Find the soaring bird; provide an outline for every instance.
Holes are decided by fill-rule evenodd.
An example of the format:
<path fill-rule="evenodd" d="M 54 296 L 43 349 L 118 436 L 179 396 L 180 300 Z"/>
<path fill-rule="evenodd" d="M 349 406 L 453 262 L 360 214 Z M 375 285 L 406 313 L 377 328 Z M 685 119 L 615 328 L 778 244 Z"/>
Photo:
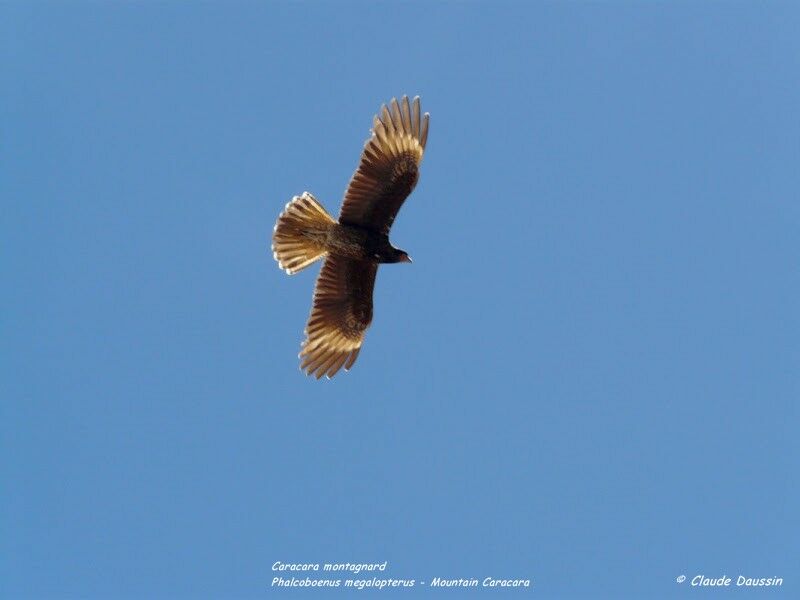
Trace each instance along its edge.
<path fill-rule="evenodd" d="M 370 138 L 366 142 L 357 168 L 346 190 L 338 220 L 334 220 L 316 198 L 308 192 L 292 198 L 278 218 L 272 238 L 272 251 L 279 265 L 287 274 L 293 274 L 324 257 L 324 263 L 316 282 L 311 313 L 305 329 L 306 338 L 300 351 L 301 367 L 308 375 L 333 377 L 343 366 L 348 371 L 356 361 L 373 315 L 373 291 L 378 265 L 384 263 L 412 262 L 407 253 L 391 245 L 388 235 L 399 209 L 416 185 L 428 135 L 429 114 L 420 115 L 419 96 L 411 102 L 404 95 L 399 103 L 395 98 L 374 117 Z"/>

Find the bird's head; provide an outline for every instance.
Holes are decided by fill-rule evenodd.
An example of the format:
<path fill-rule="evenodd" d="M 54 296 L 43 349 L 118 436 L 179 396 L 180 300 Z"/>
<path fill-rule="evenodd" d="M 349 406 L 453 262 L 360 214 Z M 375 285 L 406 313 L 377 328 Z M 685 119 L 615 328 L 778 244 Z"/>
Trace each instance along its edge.
<path fill-rule="evenodd" d="M 403 250 L 395 248 L 392 248 L 392 253 L 390 262 L 400 263 L 403 262 L 408 263 L 412 263 L 411 257 Z"/>

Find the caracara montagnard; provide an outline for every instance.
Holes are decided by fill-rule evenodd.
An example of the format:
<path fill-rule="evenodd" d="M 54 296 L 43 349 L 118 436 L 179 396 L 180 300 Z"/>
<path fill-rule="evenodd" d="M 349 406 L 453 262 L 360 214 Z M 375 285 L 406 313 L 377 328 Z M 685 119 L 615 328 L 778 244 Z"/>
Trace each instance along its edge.
<path fill-rule="evenodd" d="M 325 259 L 315 287 L 312 310 L 305 330 L 306 337 L 300 355 L 302 368 L 308 375 L 333 377 L 343 366 L 347 371 L 355 362 L 372 319 L 373 289 L 379 263 L 412 262 L 407 253 L 389 244 L 388 234 L 400 207 L 416 185 L 428 134 L 429 114 L 421 115 L 418 96 L 410 103 L 405 95 L 399 103 L 394 99 L 374 118 L 371 138 L 365 144 L 358 167 L 347 188 L 338 221 L 332 218 L 314 196 L 307 192 L 293 198 L 276 221 L 272 241 L 272 249 L 281 269 L 292 275 L 321 258 Z"/>

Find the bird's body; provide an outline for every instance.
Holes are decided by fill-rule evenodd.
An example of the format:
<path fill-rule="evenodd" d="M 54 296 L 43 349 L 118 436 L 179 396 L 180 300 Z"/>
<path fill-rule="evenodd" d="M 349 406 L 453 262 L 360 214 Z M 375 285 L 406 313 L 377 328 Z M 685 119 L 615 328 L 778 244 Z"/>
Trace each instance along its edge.
<path fill-rule="evenodd" d="M 364 227 L 335 223 L 330 228 L 325 243 L 329 254 L 335 255 L 347 258 L 385 263 L 400 262 L 395 260 L 396 250 L 390 243 L 387 235 Z"/>
<path fill-rule="evenodd" d="M 388 234 L 399 209 L 416 184 L 427 138 L 429 116 L 420 114 L 418 97 L 411 104 L 405 96 L 400 103 L 393 99 L 389 109 L 384 105 L 374 120 L 372 136 L 365 144 L 360 163 L 347 189 L 338 221 L 334 220 L 311 194 L 306 192 L 289 202 L 275 225 L 272 248 L 280 267 L 291 275 L 324 257 L 325 261 L 316 284 L 312 311 L 306 329 L 307 338 L 303 344 L 301 368 L 309 374 L 332 377 L 341 368 L 349 369 L 356 360 L 372 317 L 372 294 L 378 265 L 382 263 L 412 262 L 406 252 L 391 245 Z"/>

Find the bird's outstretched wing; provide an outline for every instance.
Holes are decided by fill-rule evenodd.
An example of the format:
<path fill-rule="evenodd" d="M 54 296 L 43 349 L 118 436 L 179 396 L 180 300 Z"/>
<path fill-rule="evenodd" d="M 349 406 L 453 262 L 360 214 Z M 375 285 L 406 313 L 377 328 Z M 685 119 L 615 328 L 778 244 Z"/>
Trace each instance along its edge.
<path fill-rule="evenodd" d="M 311 314 L 305 330 L 306 336 L 300 356 L 302 360 L 301 369 L 318 379 L 324 375 L 331 377 L 337 373 L 342 366 L 349 371 L 358 356 L 365 332 L 372 319 L 372 297 L 378 263 L 356 260 L 330 254 L 326 259 L 316 283 Z"/>
<path fill-rule="evenodd" d="M 418 179 L 418 169 L 422 160 L 428 134 L 429 114 L 420 115 L 419 97 L 410 102 L 404 95 L 399 104 L 395 98 L 390 103 L 390 107 L 382 106 L 380 114 L 374 117 L 372 136 L 365 144 L 359 165 L 347 188 L 339 218 L 340 223 L 365 227 L 387 234 L 403 202 L 414 188 Z"/>

